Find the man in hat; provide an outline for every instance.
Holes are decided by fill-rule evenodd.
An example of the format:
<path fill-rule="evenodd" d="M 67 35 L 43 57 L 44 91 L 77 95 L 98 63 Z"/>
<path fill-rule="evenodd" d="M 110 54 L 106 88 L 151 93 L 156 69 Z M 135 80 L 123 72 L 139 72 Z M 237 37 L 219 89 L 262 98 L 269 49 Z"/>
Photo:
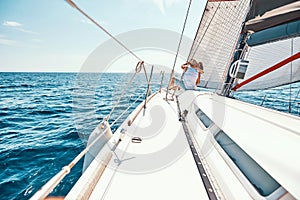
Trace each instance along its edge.
<path fill-rule="evenodd" d="M 201 74 L 205 73 L 204 72 L 203 70 L 203 66 L 202 62 L 199 62 L 199 64 L 196 60 L 192 59 L 190 61 L 182 65 L 181 67 L 183 70 L 184 71 L 182 77 L 183 82 L 185 89 L 189 90 L 193 89 L 197 88 L 196 87 L 200 82 Z"/>

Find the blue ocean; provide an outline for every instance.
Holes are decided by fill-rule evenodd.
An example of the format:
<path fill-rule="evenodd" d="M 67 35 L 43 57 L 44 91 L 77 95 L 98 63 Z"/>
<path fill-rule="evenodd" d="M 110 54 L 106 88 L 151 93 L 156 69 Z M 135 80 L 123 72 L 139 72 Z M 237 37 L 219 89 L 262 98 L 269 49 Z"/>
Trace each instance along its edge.
<path fill-rule="evenodd" d="M 132 84 L 112 114 L 110 112 L 118 98 L 126 88 L 126 84 L 134 74 L 121 74 L 113 73 L 95 74 L 83 73 L 79 74 L 73 73 L 0 73 L 0 192 L 0 199 L 28 199 L 52 177 L 79 154 L 84 148 L 90 133 L 103 118 L 110 114 L 110 122 L 114 121 L 126 108 L 131 107 L 111 129 L 115 130 L 133 109 L 142 102 L 147 88 L 145 76 L 141 74 L 137 75 Z M 251 92 L 238 92 L 233 96 L 238 99 L 284 112 L 290 112 L 295 115 L 299 115 L 299 83 L 268 90 Z M 83 161 L 79 162 L 52 193 L 53 196 L 65 196 L 81 174 Z M 152 90 L 156 91 L 160 86 L 160 75 L 154 76 Z M 167 77 L 164 82 L 166 86 Z"/>

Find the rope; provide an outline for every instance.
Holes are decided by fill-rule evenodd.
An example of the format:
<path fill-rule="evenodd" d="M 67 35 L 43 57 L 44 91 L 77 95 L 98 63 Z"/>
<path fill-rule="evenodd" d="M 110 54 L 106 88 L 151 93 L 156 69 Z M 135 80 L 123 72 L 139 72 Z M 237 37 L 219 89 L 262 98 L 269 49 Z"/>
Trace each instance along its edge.
<path fill-rule="evenodd" d="M 134 53 L 128 48 L 120 41 L 116 38 L 110 33 L 102 26 L 99 24 L 94 20 L 87 14 L 82 10 L 71 0 L 64 0 L 68 3 L 73 7 L 76 9 L 86 17 L 98 27 L 109 36 L 114 40 L 121 46 L 126 50 L 138 60 L 140 61 L 143 59 L 141 59 Z"/>
<path fill-rule="evenodd" d="M 183 36 L 183 35 L 185 28 L 187 20 L 189 14 L 190 8 L 192 1 L 193 0 L 190 0 L 189 3 L 185 18 L 181 34 L 179 42 L 177 49 L 177 50 L 174 61 L 173 67 L 171 72 L 169 81 L 167 89 L 166 98 L 167 101 L 167 96 L 171 80 L 174 73 L 175 66 L 177 61 L 177 56 L 178 58 L 179 51 L 181 44 Z"/>

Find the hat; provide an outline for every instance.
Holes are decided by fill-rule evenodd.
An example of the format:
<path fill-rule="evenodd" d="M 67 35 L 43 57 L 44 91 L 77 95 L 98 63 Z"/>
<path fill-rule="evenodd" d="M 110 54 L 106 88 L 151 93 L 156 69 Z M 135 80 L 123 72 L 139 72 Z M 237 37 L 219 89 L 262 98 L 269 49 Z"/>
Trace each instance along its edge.
<path fill-rule="evenodd" d="M 195 59 L 191 59 L 189 63 L 194 66 L 198 64 L 196 60 Z"/>

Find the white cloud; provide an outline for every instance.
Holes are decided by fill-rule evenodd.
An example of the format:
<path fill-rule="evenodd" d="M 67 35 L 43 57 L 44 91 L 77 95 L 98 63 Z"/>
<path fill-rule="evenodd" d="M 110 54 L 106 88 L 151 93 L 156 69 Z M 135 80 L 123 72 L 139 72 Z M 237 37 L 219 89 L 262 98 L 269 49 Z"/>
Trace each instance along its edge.
<path fill-rule="evenodd" d="M 15 27 L 20 27 L 23 25 L 15 21 L 4 21 L 2 25 L 4 26 Z"/>
<path fill-rule="evenodd" d="M 39 43 L 43 42 L 41 39 L 40 39 L 35 38 L 30 40 L 33 42 Z"/>
<path fill-rule="evenodd" d="M 174 4 L 178 3 L 180 0 L 165 0 L 165 3 L 167 7 L 169 7 L 173 5 Z"/>
<path fill-rule="evenodd" d="M 162 14 L 166 14 L 166 9 L 167 9 L 173 5 L 181 1 L 182 0 L 146 0 L 146 1 L 154 3 L 156 7 L 160 10 Z"/>
<path fill-rule="evenodd" d="M 39 33 L 29 30 L 28 30 L 21 28 L 17 28 L 17 30 L 21 31 L 21 32 L 33 34 L 38 35 Z"/>
<path fill-rule="evenodd" d="M 93 23 L 89 20 L 81 19 L 81 22 L 84 23 L 88 24 L 92 24 Z"/>
<path fill-rule="evenodd" d="M 10 46 L 14 46 L 18 43 L 14 40 L 12 40 L 0 38 L 0 45 L 6 45 Z"/>
<path fill-rule="evenodd" d="M 164 13 L 165 15 L 165 10 L 164 1 L 162 0 L 153 0 L 154 4 L 159 8 L 163 15 Z"/>
<path fill-rule="evenodd" d="M 22 28 L 24 26 L 20 23 L 15 21 L 5 21 L 1 24 L 4 26 L 11 27 L 19 31 L 26 33 L 35 34 L 39 34 L 39 33 L 29 30 Z"/>

